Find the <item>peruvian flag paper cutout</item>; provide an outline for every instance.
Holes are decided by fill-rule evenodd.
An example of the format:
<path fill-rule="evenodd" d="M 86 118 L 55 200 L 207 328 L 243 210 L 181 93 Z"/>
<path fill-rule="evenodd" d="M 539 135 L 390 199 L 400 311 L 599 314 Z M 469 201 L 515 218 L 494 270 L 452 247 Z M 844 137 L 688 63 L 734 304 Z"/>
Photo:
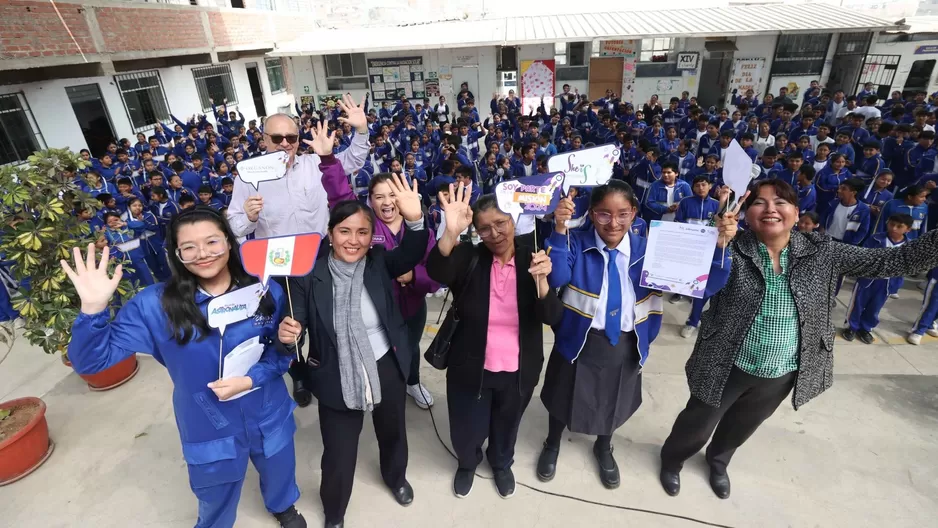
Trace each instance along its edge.
<path fill-rule="evenodd" d="M 240 251 L 244 268 L 247 273 L 260 278 L 265 285 L 270 276 L 304 276 L 312 270 L 322 241 L 323 236 L 318 233 L 304 234 L 249 240 L 241 244 Z"/>

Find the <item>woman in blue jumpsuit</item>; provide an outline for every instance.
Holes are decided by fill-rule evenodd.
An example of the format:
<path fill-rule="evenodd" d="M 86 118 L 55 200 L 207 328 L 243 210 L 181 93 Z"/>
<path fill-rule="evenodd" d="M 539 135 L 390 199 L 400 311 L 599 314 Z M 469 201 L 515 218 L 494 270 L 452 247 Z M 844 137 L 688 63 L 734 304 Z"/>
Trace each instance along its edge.
<path fill-rule="evenodd" d="M 128 271 L 128 280 L 143 286 L 148 286 L 156 283 L 147 262 L 145 253 L 141 245 L 141 240 L 138 238 L 144 227 L 143 221 L 133 220 L 126 223 L 120 218 L 120 214 L 114 211 L 108 211 L 104 216 L 104 220 L 107 227 L 104 233 L 115 259 L 129 264 L 133 271 Z"/>
<path fill-rule="evenodd" d="M 188 465 L 190 486 L 199 501 L 199 516 L 195 528 L 229 528 L 235 525 L 238 502 L 249 458 L 260 475 L 260 488 L 267 510 L 273 514 L 284 528 L 306 528 L 306 522 L 293 506 L 299 496 L 295 473 L 293 401 L 289 397 L 283 379 L 293 356 L 278 353 L 275 336 L 285 301 L 282 289 L 273 281 L 254 316 L 228 325 L 223 336 L 207 325 L 206 312 L 211 297 L 258 282 L 243 271 L 236 238 L 220 214 L 210 209 L 195 208 L 176 215 L 167 232 L 167 245 L 172 276 L 169 281 L 148 287 L 131 299 L 111 322 L 108 306 L 122 274 L 119 265 L 110 279 L 106 267 L 108 248 L 96 264 L 93 245 L 89 245 L 86 260 L 76 247 L 74 269 L 63 260 L 62 265 L 81 298 L 81 311 L 74 323 L 68 352 L 77 373 L 88 374 L 102 371 L 137 352 L 149 354 L 166 367 L 174 384 L 173 403 L 184 458 Z M 243 376 L 218 380 L 220 339 L 224 354 L 251 340 L 264 347 L 260 360 Z M 255 388 L 238 399 L 221 401 Z"/>

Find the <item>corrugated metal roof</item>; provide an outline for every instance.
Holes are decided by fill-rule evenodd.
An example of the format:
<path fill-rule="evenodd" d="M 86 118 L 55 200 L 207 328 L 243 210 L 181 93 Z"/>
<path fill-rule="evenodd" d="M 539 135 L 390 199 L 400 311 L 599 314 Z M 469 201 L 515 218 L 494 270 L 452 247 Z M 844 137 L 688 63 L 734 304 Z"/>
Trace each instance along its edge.
<path fill-rule="evenodd" d="M 938 32 L 938 16 L 914 16 L 903 19 L 905 28 L 897 28 L 890 31 L 890 33 L 907 33 L 911 34 L 918 33 L 934 33 Z"/>
<path fill-rule="evenodd" d="M 358 28 L 334 30 L 319 30 L 308 33 L 296 40 L 279 44 L 271 56 L 313 55 L 505 45 L 513 45 L 612 39 L 667 37 L 742 36 L 765 34 L 868 31 L 894 30 L 903 28 L 895 23 L 861 14 L 852 10 L 826 4 L 804 5 L 769 5 L 647 11 L 634 11 L 514 17 L 492 19 L 438 22 L 421 25 Z"/>

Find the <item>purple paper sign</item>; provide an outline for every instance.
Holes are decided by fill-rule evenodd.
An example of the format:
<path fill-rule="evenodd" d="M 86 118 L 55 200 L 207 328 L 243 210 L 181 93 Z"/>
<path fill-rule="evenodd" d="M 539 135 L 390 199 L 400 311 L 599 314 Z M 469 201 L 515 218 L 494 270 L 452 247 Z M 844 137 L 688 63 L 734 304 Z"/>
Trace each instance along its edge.
<path fill-rule="evenodd" d="M 521 214 L 542 215 L 552 213 L 557 207 L 561 198 L 564 176 L 564 172 L 552 172 L 543 174 L 538 174 L 513 180 L 503 181 L 496 186 L 495 192 L 498 206 L 501 211 L 512 216 L 516 222 Z"/>

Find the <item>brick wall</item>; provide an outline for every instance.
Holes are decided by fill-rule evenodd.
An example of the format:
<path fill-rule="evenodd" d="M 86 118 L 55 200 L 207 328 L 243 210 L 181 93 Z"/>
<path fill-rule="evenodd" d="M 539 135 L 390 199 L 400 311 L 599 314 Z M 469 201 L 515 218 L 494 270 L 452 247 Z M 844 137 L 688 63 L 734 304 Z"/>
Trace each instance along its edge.
<path fill-rule="evenodd" d="M 1 0 L 0 5 L 0 60 L 42 57 L 81 55 L 78 49 L 49 2 L 37 2 L 17 0 Z M 95 47 L 81 7 L 74 4 L 58 4 L 62 17 L 83 51 L 87 53 L 96 53 Z"/>
<path fill-rule="evenodd" d="M 209 45 L 201 23 L 200 12 L 196 10 L 189 10 L 182 8 L 177 10 L 163 9 L 159 10 L 151 9 L 120 8 L 102 7 L 95 10 L 107 52 L 114 53 L 128 51 L 163 50 L 170 49 L 203 48 Z"/>
<path fill-rule="evenodd" d="M 274 38 L 269 31 L 266 16 L 235 11 L 229 12 L 209 12 L 209 21 L 214 41 L 216 47 L 237 46 L 259 44 L 266 42 L 272 42 Z"/>

